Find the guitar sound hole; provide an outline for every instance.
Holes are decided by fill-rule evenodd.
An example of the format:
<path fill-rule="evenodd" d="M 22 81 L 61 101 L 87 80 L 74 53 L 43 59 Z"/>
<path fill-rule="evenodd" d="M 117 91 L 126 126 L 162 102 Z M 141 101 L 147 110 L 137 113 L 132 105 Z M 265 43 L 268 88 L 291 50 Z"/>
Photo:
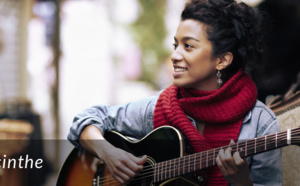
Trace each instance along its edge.
<path fill-rule="evenodd" d="M 153 167 L 154 161 L 151 157 L 147 157 L 147 161 L 144 165 L 144 169 L 140 172 L 138 176 L 133 179 L 128 185 L 131 186 L 138 186 L 136 185 L 143 186 L 148 186 L 153 184 Z"/>

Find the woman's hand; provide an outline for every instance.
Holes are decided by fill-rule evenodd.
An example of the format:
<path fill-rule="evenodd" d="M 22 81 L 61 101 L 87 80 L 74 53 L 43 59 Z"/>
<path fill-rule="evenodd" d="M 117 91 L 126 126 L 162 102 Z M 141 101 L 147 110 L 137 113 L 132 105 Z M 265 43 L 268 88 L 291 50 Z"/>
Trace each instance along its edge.
<path fill-rule="evenodd" d="M 130 153 L 118 148 L 113 147 L 105 151 L 105 155 L 101 158 L 104 162 L 112 176 L 121 184 L 125 184 L 127 183 L 139 173 L 143 168 L 143 164 L 146 163 L 147 157 L 146 155 L 140 158 L 135 156 Z"/>
<path fill-rule="evenodd" d="M 224 177 L 227 181 L 235 186 L 242 185 L 244 186 L 249 185 L 253 185 L 250 177 L 248 164 L 247 159 L 243 160 L 240 156 L 239 152 L 235 152 L 232 156 L 231 154 L 232 150 L 230 147 L 226 149 L 225 150 L 221 149 L 216 159 L 216 162 L 220 170 Z M 230 144 L 234 144 L 233 139 L 230 143 Z"/>
<path fill-rule="evenodd" d="M 140 172 L 143 168 L 143 164 L 146 163 L 147 158 L 148 157 L 144 156 L 140 158 L 136 157 L 129 153 L 121 149 L 117 148 L 105 140 L 100 130 L 92 125 L 88 125 L 83 131 L 80 136 L 79 140 L 81 145 L 87 150 L 92 153 L 104 162 L 112 176 L 119 182 L 123 184 L 127 183 Z"/>

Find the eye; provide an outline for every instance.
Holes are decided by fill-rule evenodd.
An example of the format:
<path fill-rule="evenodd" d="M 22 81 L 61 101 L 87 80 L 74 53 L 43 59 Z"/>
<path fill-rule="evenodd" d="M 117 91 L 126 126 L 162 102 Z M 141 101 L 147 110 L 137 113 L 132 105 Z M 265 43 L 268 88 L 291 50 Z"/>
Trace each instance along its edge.
<path fill-rule="evenodd" d="M 193 48 L 193 46 L 186 43 L 185 44 L 185 48 Z"/>
<path fill-rule="evenodd" d="M 178 46 L 178 45 L 174 43 L 173 45 L 174 49 L 175 51 L 176 49 Z"/>

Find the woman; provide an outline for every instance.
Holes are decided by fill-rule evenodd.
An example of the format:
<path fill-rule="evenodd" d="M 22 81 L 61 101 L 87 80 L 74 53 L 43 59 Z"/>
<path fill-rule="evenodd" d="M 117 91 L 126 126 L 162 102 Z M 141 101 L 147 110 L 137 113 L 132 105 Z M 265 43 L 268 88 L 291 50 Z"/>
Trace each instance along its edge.
<path fill-rule="evenodd" d="M 103 135 L 106 130 L 113 129 L 125 135 L 141 138 L 156 128 L 166 124 L 178 128 L 187 138 L 194 152 L 198 152 L 226 145 L 237 141 L 265 135 L 279 131 L 279 126 L 273 112 L 256 99 L 257 95 L 256 87 L 250 76 L 245 73 L 246 69 L 251 76 L 258 73 L 262 55 L 259 27 L 259 17 L 254 10 L 243 3 L 225 0 L 195 0 L 186 4 L 181 16 L 181 20 L 174 38 L 174 51 L 171 57 L 174 68 L 174 81 L 172 85 L 158 95 L 135 102 L 111 107 L 99 105 L 88 109 L 76 116 L 68 138 L 75 146 L 89 150 L 105 162 L 108 169 L 114 178 L 121 183 L 126 183 L 141 171 L 146 160 L 146 156 L 136 157 L 129 153 L 115 147 L 103 139 Z M 231 147 L 220 151 L 216 159 L 217 166 L 207 169 L 208 185 L 251 185 L 255 184 L 266 185 L 281 185 L 282 180 L 281 167 L 281 151 L 277 150 L 256 155 L 247 159 L 242 159 L 237 151 L 231 156 Z"/>

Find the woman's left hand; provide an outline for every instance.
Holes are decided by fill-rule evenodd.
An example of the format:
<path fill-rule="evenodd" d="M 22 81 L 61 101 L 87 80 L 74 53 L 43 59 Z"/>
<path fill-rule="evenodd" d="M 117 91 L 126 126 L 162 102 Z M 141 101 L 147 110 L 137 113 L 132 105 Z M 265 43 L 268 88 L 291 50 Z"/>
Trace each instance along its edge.
<path fill-rule="evenodd" d="M 220 170 L 224 177 L 227 181 L 235 186 L 242 185 L 244 186 L 249 185 L 253 185 L 252 181 L 250 177 L 248 164 L 247 159 L 243 160 L 240 156 L 239 152 L 235 152 L 232 156 L 231 154 L 232 150 L 230 147 L 226 149 L 225 150 L 221 149 L 216 159 L 216 162 Z M 233 139 L 230 143 L 230 144 L 234 144 L 234 143 Z"/>

